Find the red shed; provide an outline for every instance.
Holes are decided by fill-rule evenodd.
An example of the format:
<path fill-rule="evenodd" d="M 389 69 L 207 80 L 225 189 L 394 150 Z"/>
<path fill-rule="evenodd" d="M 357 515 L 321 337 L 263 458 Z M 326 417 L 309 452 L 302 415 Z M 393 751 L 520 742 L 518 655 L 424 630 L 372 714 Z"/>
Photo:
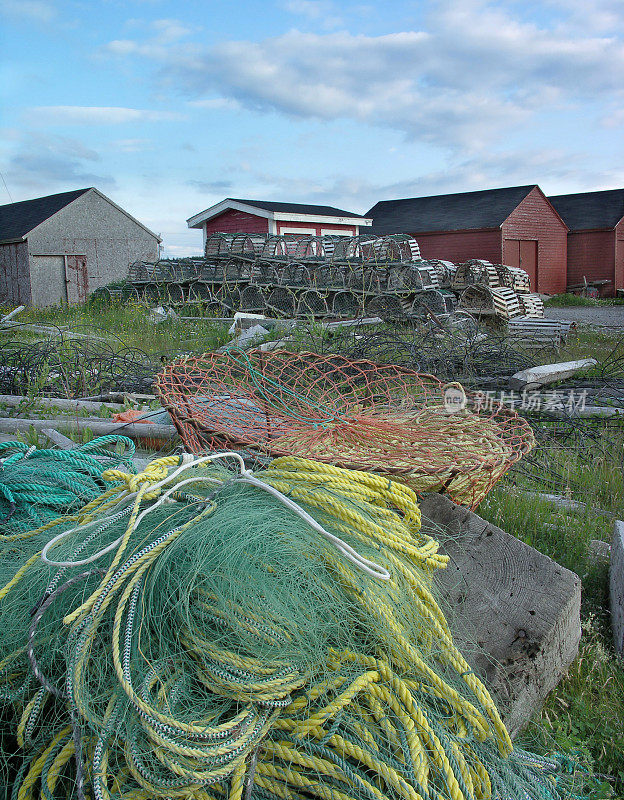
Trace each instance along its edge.
<path fill-rule="evenodd" d="M 208 235 L 218 232 L 260 234 L 332 235 L 342 235 L 349 236 L 358 235 L 361 227 L 370 227 L 372 220 L 351 212 L 327 206 L 227 198 L 219 203 L 193 216 L 187 220 L 188 227 L 202 229 L 205 243 Z"/>
<path fill-rule="evenodd" d="M 373 218 L 372 234 L 407 233 L 418 240 L 422 257 L 450 260 L 457 263 L 473 258 L 480 258 L 510 266 L 521 266 L 530 276 L 532 290 L 547 293 L 558 293 L 566 290 L 566 269 L 567 227 L 555 209 L 537 185 L 522 186 L 379 202 L 365 216 Z"/>
<path fill-rule="evenodd" d="M 601 288 L 601 293 L 605 296 L 615 296 L 617 289 L 624 289 L 624 189 L 619 189 L 554 196 L 549 199 L 569 228 L 568 241 L 568 285 L 575 285 L 587 282 L 605 280 L 610 282 Z"/>

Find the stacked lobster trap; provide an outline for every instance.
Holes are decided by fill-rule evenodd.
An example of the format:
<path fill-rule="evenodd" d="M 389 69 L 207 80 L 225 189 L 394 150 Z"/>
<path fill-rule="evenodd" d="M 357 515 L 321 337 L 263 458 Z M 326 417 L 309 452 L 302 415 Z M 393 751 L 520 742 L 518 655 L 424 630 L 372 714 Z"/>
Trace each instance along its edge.
<path fill-rule="evenodd" d="M 542 313 L 540 297 L 530 294 L 529 276 L 522 270 L 475 260 L 458 265 L 442 260 L 421 258 L 417 242 L 409 235 L 311 236 L 258 235 L 215 233 L 208 237 L 203 257 L 134 263 L 130 268 L 127 283 L 121 288 L 105 287 L 97 292 L 106 299 L 123 301 L 130 299 L 174 305 L 197 303 L 216 314 L 229 315 L 235 311 L 265 314 L 278 317 L 353 318 L 368 316 L 391 320 L 451 313 L 458 307 L 479 314 L 493 313 L 505 319 L 521 314 L 539 317 Z"/>
<path fill-rule="evenodd" d="M 477 315 L 491 315 L 507 320 L 520 316 L 531 317 L 543 317 L 544 313 L 543 301 L 538 294 L 532 293 L 528 274 L 522 268 L 491 264 L 488 260 L 472 259 L 458 266 L 452 282 L 453 290 L 458 293 L 458 308 Z"/>
<path fill-rule="evenodd" d="M 442 291 L 442 285 L 449 286 L 449 272 L 442 263 L 422 261 L 416 240 L 406 235 L 341 237 L 337 236 L 299 236 L 228 234 L 216 233 L 207 238 L 203 259 L 162 260 L 156 263 L 138 262 L 130 267 L 127 289 L 100 290 L 107 299 L 125 299 L 120 293 L 149 301 L 174 304 L 199 302 L 218 312 L 227 314 L 238 311 L 288 317 L 325 317 L 350 318 L 364 315 L 396 318 L 423 314 L 423 303 L 430 304 L 434 312 L 443 313 L 453 310 L 456 298 L 450 291 Z"/>

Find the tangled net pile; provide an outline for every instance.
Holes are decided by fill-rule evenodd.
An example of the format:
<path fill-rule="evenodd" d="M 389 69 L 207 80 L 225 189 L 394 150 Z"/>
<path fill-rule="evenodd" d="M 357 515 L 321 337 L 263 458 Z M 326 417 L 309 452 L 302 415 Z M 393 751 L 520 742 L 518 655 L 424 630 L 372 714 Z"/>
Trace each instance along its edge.
<path fill-rule="evenodd" d="M 112 391 L 144 392 L 150 391 L 153 378 L 160 367 L 160 362 L 141 349 L 126 344 L 106 331 L 101 332 L 109 338 L 109 342 L 95 335 L 91 336 L 85 333 L 76 338 L 74 332 L 58 329 L 46 336 L 34 341 L 27 325 L 2 332 L 0 370 L 0 394 L 26 395 L 33 393 L 55 397 L 75 398 Z"/>
<path fill-rule="evenodd" d="M 12 578 L 0 592 L 1 649 L 0 678 L 1 696 L 11 712 L 21 760 L 12 783 L 15 799 L 92 797 L 98 800 L 157 800 L 161 798 L 292 800 L 440 800 L 568 798 L 582 792 L 559 758 L 543 759 L 513 747 L 490 695 L 454 645 L 446 621 L 432 594 L 432 573 L 446 565 L 435 541 L 422 531 L 414 492 L 381 477 L 292 458 L 278 459 L 259 475 L 209 465 L 210 456 L 178 467 L 178 457 L 156 460 L 138 477 L 113 469 L 104 474 L 114 487 L 75 518 L 61 519 L 50 529 L 5 536 L 0 553 L 1 575 Z"/>
<path fill-rule="evenodd" d="M 359 328 L 340 328 L 336 331 L 328 331 L 312 325 L 297 331 L 288 349 L 326 354 L 337 353 L 353 360 L 366 359 L 379 363 L 388 363 L 430 374 L 447 381 L 459 380 L 467 388 L 495 388 L 508 389 L 508 378 L 515 373 L 536 365 L 536 348 L 529 354 L 505 335 L 466 325 L 449 328 L 429 324 L 403 329 L 368 330 Z M 543 347 L 537 353 L 545 361 L 552 356 L 551 349 Z"/>
<path fill-rule="evenodd" d="M 156 382 L 156 389 L 188 448 L 195 453 L 222 447 L 251 448 L 272 456 L 297 455 L 345 467 L 382 473 L 407 484 L 417 492 L 447 492 L 455 501 L 475 507 L 497 480 L 535 444 L 530 426 L 514 412 L 499 405 L 483 412 L 465 409 L 449 414 L 444 404 L 444 385 L 436 378 L 401 367 L 362 360 L 353 361 L 338 355 L 319 356 L 313 353 L 270 352 L 230 350 L 222 354 L 210 353 L 167 366 Z"/>

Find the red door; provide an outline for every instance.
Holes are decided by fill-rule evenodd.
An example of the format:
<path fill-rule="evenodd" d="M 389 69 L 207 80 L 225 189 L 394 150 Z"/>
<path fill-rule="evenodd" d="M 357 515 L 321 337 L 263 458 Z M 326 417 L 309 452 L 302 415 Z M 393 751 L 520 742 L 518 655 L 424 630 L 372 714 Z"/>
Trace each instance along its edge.
<path fill-rule="evenodd" d="M 504 242 L 504 246 L 503 261 L 506 266 L 515 267 L 519 267 L 520 261 L 519 240 L 505 239 Z"/>
<path fill-rule="evenodd" d="M 67 299 L 69 304 L 78 303 L 83 303 L 87 300 L 88 286 L 87 259 L 84 255 L 69 255 L 65 257 L 65 262 L 67 293 Z"/>
<path fill-rule="evenodd" d="M 537 283 L 537 241 L 531 240 L 521 240 L 519 243 L 519 249 L 520 253 L 519 266 L 527 272 L 529 277 L 532 291 L 536 292 L 538 288 Z"/>
<path fill-rule="evenodd" d="M 527 273 L 529 277 L 532 291 L 537 291 L 537 240 L 525 240 L 505 239 L 504 244 L 504 261 L 507 266 L 523 268 Z"/>

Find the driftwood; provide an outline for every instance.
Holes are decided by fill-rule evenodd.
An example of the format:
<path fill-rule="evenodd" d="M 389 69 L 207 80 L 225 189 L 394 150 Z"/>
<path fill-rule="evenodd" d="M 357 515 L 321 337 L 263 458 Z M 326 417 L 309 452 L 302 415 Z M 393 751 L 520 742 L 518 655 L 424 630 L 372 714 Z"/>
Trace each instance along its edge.
<path fill-rule="evenodd" d="M 559 495 L 529 491 L 524 491 L 524 495 L 538 499 L 562 509 L 566 511 L 583 514 L 588 511 L 596 515 L 608 517 L 614 518 L 614 514 L 608 511 L 590 506 L 582 502 L 569 499 L 563 496 Z"/>
<path fill-rule="evenodd" d="M 69 399 L 63 398 L 50 398 L 46 397 L 36 398 L 30 398 L 25 396 L 7 395 L 0 395 L 0 404 L 16 407 L 24 403 L 32 403 L 47 408 L 57 408 L 65 410 L 78 411 L 92 411 L 97 412 L 103 407 L 116 411 L 122 411 L 124 406 L 116 403 Z"/>
<path fill-rule="evenodd" d="M 519 390 L 536 388 L 566 379 L 583 369 L 596 365 L 598 362 L 592 358 L 588 358 L 575 361 L 564 362 L 534 367 L 521 371 L 513 375 L 509 380 L 509 384 L 510 388 Z"/>
<path fill-rule="evenodd" d="M 624 658 L 624 521 L 615 520 L 613 535 L 611 546 L 610 590 L 611 618 L 615 648 L 617 653 Z"/>
<path fill-rule="evenodd" d="M 44 429 L 59 428 L 66 431 L 79 432 L 88 429 L 98 436 L 112 434 L 122 435 L 134 439 L 160 439 L 171 440 L 177 438 L 178 434 L 175 426 L 150 423 L 133 423 L 114 422 L 98 418 L 81 418 L 30 419 L 12 418 L 0 418 L 0 433 L 13 434 L 19 431 L 26 432 L 32 428 L 38 431 L 44 431 Z"/>
<path fill-rule="evenodd" d="M 451 628 L 470 665 L 483 676 L 499 702 L 507 727 L 513 737 L 541 706 L 548 693 L 557 685 L 577 653 L 580 636 L 580 614 L 581 582 L 577 576 L 519 540 L 441 495 L 425 495 L 421 505 L 422 518 L 436 523 L 435 535 L 450 560 L 447 569 L 436 571 L 435 580 L 449 608 Z"/>
<path fill-rule="evenodd" d="M 25 305 L 20 305 L 14 309 L 6 315 L 0 319 L 0 324 L 7 322 L 20 313 L 25 309 Z"/>
<path fill-rule="evenodd" d="M 72 449 L 79 447 L 77 443 L 52 428 L 43 428 L 42 431 L 56 446 L 63 450 Z"/>
<path fill-rule="evenodd" d="M 87 339 L 106 342 L 109 342 L 116 337 L 110 336 L 106 338 L 90 334 L 85 334 L 69 330 L 65 326 L 61 327 L 56 327 L 10 321 L 0 321 L 0 326 L 10 330 L 17 329 L 38 333 L 42 333 L 52 335 L 61 335 L 66 338 Z"/>

